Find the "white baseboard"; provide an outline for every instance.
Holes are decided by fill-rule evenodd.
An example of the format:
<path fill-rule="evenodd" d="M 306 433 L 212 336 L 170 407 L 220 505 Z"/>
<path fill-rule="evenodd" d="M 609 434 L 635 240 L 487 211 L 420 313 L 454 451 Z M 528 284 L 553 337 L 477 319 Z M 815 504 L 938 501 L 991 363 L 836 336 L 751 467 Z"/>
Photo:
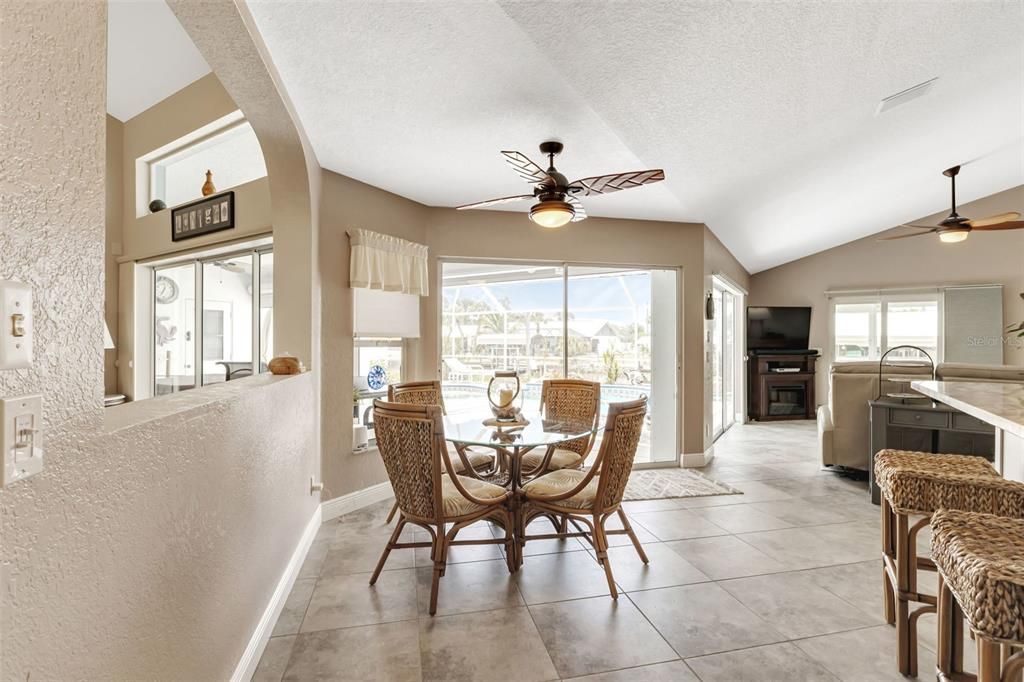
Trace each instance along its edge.
<path fill-rule="evenodd" d="M 322 520 L 327 521 L 338 517 L 342 515 L 362 508 L 389 498 L 393 496 L 393 491 L 389 481 L 380 483 L 321 503 Z"/>
<path fill-rule="evenodd" d="M 282 575 L 238 664 L 231 677 L 231 682 L 249 682 L 263 654 L 264 650 L 306 557 L 321 524 L 321 507 L 318 505 L 303 532 L 298 544 Z"/>
<path fill-rule="evenodd" d="M 700 453 L 683 453 L 680 459 L 682 468 L 699 468 L 707 465 L 714 459 L 714 445 L 712 444 L 708 449 Z"/>

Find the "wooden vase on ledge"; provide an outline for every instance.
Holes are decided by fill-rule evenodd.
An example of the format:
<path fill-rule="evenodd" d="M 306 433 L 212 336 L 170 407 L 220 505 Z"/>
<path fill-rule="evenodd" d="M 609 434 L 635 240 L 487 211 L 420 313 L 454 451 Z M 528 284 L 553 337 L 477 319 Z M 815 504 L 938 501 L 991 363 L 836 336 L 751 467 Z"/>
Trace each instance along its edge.
<path fill-rule="evenodd" d="M 202 195 L 204 196 L 208 196 L 217 192 L 212 179 L 212 171 L 207 169 L 206 174 L 206 179 L 201 189 Z"/>

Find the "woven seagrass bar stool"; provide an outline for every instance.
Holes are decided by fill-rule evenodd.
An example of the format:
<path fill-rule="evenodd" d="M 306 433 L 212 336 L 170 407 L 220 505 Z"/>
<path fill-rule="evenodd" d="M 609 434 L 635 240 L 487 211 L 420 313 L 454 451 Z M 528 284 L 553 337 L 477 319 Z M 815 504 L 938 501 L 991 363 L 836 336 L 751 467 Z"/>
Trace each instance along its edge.
<path fill-rule="evenodd" d="M 916 546 L 917 536 L 930 522 L 931 515 L 940 508 L 949 508 L 990 512 L 996 511 L 992 494 L 984 485 L 1006 483 L 988 461 L 981 457 L 936 454 L 895 450 L 882 450 L 875 456 L 875 479 L 881 491 L 881 514 L 882 570 L 885 618 L 888 623 L 895 625 L 897 633 L 897 665 L 902 675 L 913 676 L 917 675 L 917 621 L 922 614 L 936 612 L 936 597 L 918 592 L 918 570 L 936 571 L 930 558 L 917 556 Z M 922 605 L 911 611 L 911 602 Z M 923 517 L 911 523 L 911 517 Z"/>
<path fill-rule="evenodd" d="M 939 574 L 938 615 L 938 680 L 976 679 L 980 682 L 1019 682 L 1024 674 L 1024 530 L 1024 520 L 952 510 L 939 510 L 933 517 L 932 555 Z M 965 618 L 977 645 L 978 673 L 976 678 L 963 673 L 963 625 Z"/>

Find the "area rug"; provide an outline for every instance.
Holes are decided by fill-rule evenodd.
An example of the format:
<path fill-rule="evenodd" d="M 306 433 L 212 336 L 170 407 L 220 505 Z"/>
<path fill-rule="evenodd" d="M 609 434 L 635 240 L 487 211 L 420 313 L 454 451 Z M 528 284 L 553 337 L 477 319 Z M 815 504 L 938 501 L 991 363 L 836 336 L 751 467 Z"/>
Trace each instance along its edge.
<path fill-rule="evenodd" d="M 634 470 L 631 474 L 626 487 L 623 500 L 642 500 L 712 496 L 717 495 L 742 495 L 742 491 L 707 477 L 693 469 L 677 468 L 671 469 L 658 469 Z"/>

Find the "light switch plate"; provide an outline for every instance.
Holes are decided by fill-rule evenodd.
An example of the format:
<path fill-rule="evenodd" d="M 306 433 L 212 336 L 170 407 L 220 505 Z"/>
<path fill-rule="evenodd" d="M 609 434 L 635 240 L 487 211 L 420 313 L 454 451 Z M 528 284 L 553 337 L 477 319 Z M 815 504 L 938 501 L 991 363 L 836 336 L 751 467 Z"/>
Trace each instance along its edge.
<path fill-rule="evenodd" d="M 2 444 L 2 482 L 4 486 L 39 473 L 43 469 L 42 426 L 42 395 L 30 395 L 11 398 L 0 399 L 0 444 Z"/>
<path fill-rule="evenodd" d="M 32 310 L 32 290 L 27 284 L 14 281 L 0 281 L 0 370 L 26 368 L 32 364 L 32 340 L 34 336 Z"/>

